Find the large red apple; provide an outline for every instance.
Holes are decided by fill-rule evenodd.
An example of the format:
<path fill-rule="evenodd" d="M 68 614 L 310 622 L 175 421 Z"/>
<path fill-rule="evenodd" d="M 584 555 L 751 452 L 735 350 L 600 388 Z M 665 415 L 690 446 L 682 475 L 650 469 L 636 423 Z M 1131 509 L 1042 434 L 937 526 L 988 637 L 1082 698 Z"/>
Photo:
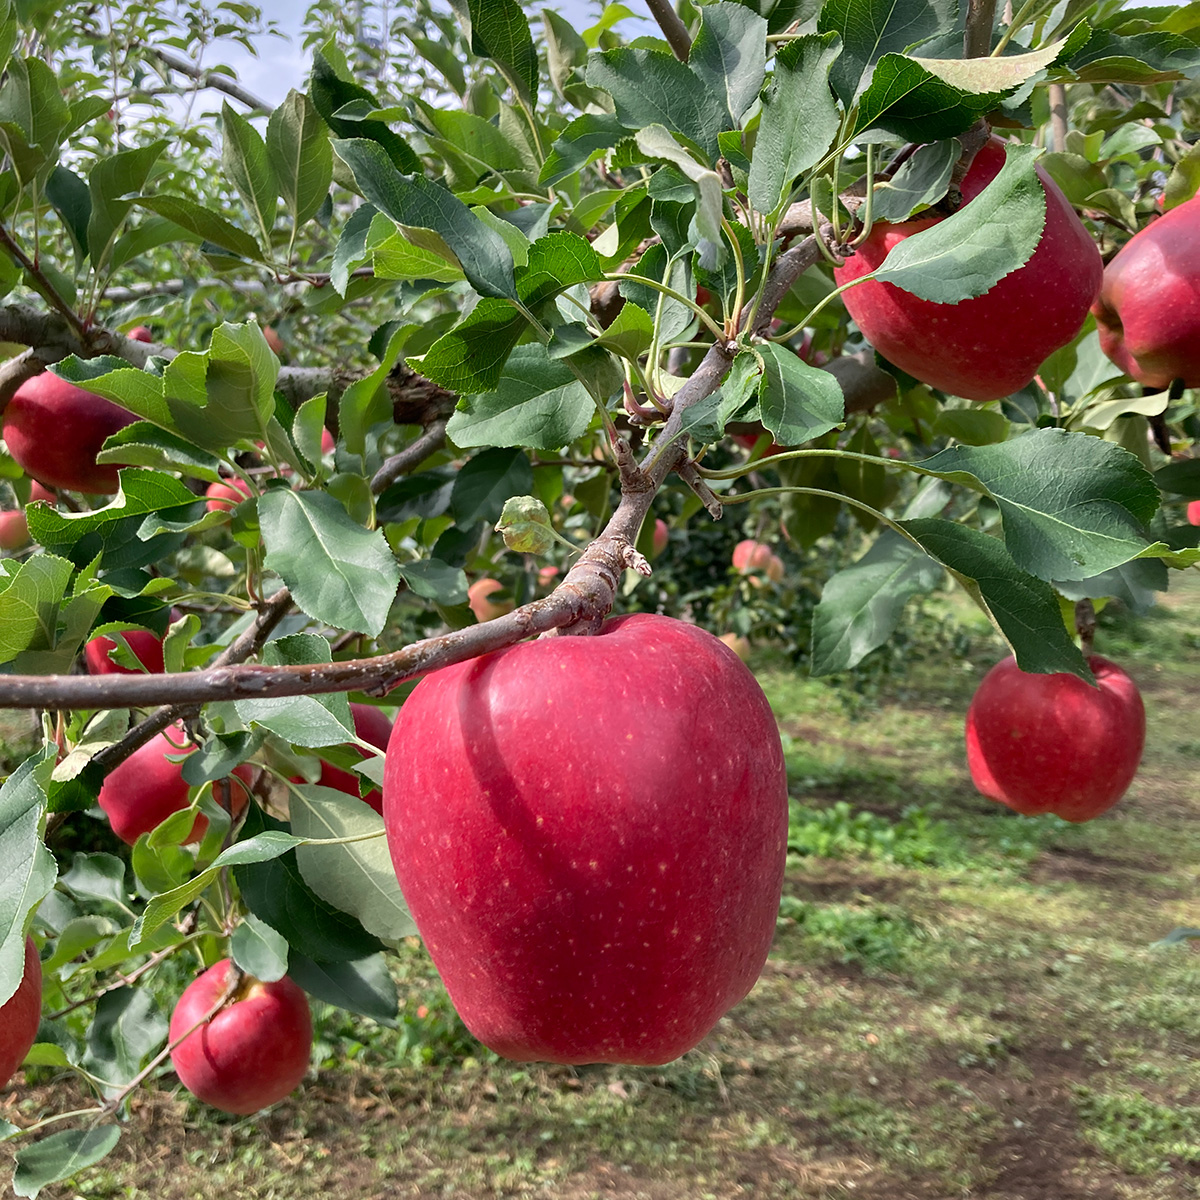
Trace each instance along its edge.
<path fill-rule="evenodd" d="M 1046 357 L 1075 338 L 1100 290 L 1104 264 L 1094 242 L 1057 185 L 1038 167 L 1038 176 L 1046 193 L 1046 218 L 1042 238 L 1028 263 L 1003 278 L 985 294 L 953 305 L 925 301 L 893 285 L 869 281 L 849 289 L 843 297 L 847 310 L 876 350 L 902 370 L 932 386 L 972 400 L 985 401 L 1009 395 L 1029 383 Z M 869 237 L 834 275 L 840 286 L 878 269 L 896 243 L 938 222 L 936 218 L 920 218 L 899 224 L 875 223 Z M 1005 160 L 1004 143 L 993 137 L 977 154 L 961 188 L 967 206 L 999 172 Z"/>
<path fill-rule="evenodd" d="M 751 989 L 766 959 L 777 917 L 786 848 L 788 792 L 780 740 L 770 707 L 752 674 L 729 648 L 703 630 L 664 616 L 638 613 L 608 622 L 597 635 L 537 639 L 438 671 L 422 680 L 401 709 L 387 753 L 383 812 L 392 861 L 416 924 L 464 1022 L 492 1050 L 518 1061 L 664 1063 L 688 1051 Z"/>
<path fill-rule="evenodd" d="M 269 984 L 245 975 L 231 1001 L 206 1023 L 200 1025 L 171 1052 L 173 1066 L 185 1088 L 200 1100 L 229 1114 L 248 1115 L 282 1100 L 298 1086 L 308 1069 L 313 1035 L 309 1006 L 305 994 L 288 976 Z M 172 1013 L 168 1039 L 173 1043 L 197 1026 L 223 997 L 232 964 L 225 958 L 204 972 L 184 991 Z"/>
<path fill-rule="evenodd" d="M 386 750 L 392 731 L 392 721 L 382 710 L 371 705 L 353 703 L 350 705 L 356 733 L 362 739 L 382 750 Z M 360 794 L 358 774 L 322 761 L 322 771 L 318 783 L 322 786 L 338 789 L 357 798 Z M 378 812 L 382 813 L 383 797 L 379 789 L 373 789 L 362 799 Z"/>
<path fill-rule="evenodd" d="M 1100 297 L 1091 310 L 1096 315 L 1101 348 L 1124 372 L 1147 387 L 1165 388 L 1178 378 L 1187 387 L 1200 386 L 1200 195 L 1164 214 L 1135 235 L 1106 266 Z"/>
<path fill-rule="evenodd" d="M 23 1060 L 36 1039 L 41 1011 L 42 989 L 42 969 L 37 949 L 31 938 L 26 938 L 24 973 L 16 991 L 0 1008 L 0 1088 L 4 1088 Z"/>
<path fill-rule="evenodd" d="M 251 487 L 239 477 L 232 477 L 211 483 L 206 490 L 207 503 L 205 509 L 209 512 L 218 511 L 229 511 L 251 496 Z"/>
<path fill-rule="evenodd" d="M 118 465 L 98 465 L 95 458 L 107 438 L 137 418 L 131 413 L 46 371 L 23 383 L 3 411 L 3 437 L 10 453 L 26 472 L 47 486 L 96 494 L 109 494 L 119 489 Z"/>
<path fill-rule="evenodd" d="M 1000 662 L 985 675 L 969 707 L 966 723 L 967 756 L 972 779 L 981 793 L 1027 815 L 1053 813 L 1075 823 L 1089 820 L 1113 806 L 1126 791 L 1137 770 L 1143 750 L 1146 724 L 1143 704 L 1136 685 L 1120 667 L 1095 654 L 1087 659 L 1099 686 L 1094 688 L 1070 673 L 1034 674 L 1021 671 L 1012 657 Z"/>

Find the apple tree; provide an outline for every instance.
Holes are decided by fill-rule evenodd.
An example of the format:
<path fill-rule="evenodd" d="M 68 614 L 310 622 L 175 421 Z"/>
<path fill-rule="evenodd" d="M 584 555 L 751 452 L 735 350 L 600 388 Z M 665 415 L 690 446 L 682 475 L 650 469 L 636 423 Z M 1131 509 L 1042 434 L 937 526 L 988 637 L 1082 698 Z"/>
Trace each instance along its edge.
<path fill-rule="evenodd" d="M 1140 611 L 1200 554 L 1184 505 L 1200 497 L 1200 317 L 1194 299 L 1200 276 L 1200 16 L 1193 6 L 1125 10 L 1114 0 L 996 5 L 994 0 L 688 0 L 602 7 L 587 28 L 512 0 L 410 0 L 367 40 L 341 4 L 315 3 L 307 16 L 308 85 L 271 108 L 211 60 L 221 38 L 253 46 L 272 33 L 252 4 L 95 6 L 66 20 L 48 0 L 0 0 L 0 254 L 3 434 L 0 587 L 0 705 L 36 714 L 37 745 L 0 790 L 0 1077 L 24 1062 L 74 1072 L 92 1105 L 0 1134 L 18 1140 L 16 1189 L 29 1196 L 108 1153 L 131 1092 L 172 1058 L 186 1084 L 197 1057 L 190 1042 L 281 995 L 291 1029 L 306 1029 L 305 994 L 384 1020 L 397 1011 L 386 951 L 415 930 L 387 849 L 448 835 L 407 787 L 383 780 L 390 713 L 401 708 L 387 778 L 418 779 L 440 719 L 488 697 L 404 705 L 415 681 L 498 677 L 498 650 L 559 672 L 610 638 L 609 613 L 634 613 L 614 661 L 572 671 L 513 751 L 544 796 L 585 776 L 596 795 L 654 781 L 654 820 L 634 805 L 603 818 L 627 857 L 596 850 L 596 827 L 527 814 L 505 826 L 572 869 L 491 881 L 470 848 L 406 879 L 413 911 L 468 912 L 485 892 L 492 922 L 533 930 L 554 894 L 582 912 L 586 889 L 637 886 L 639 911 L 712 909 L 742 913 L 702 969 L 681 949 L 706 1015 L 683 1040 L 646 1017 L 644 1062 L 686 1049 L 754 981 L 778 890 L 782 764 L 772 722 L 714 716 L 750 679 L 731 654 L 678 633 L 679 617 L 742 635 L 781 627 L 814 673 L 850 671 L 894 636 L 910 600 L 953 581 L 989 616 L 1025 673 L 1093 678 L 1086 659 L 1089 609 L 1113 597 Z M 775 765 L 735 870 L 712 873 L 714 813 L 674 799 L 679 777 L 733 760 L 739 739 Z M 196 960 L 207 990 L 170 1024 L 144 984 L 176 956 Z M 483 717 L 465 728 L 463 789 L 504 774 Z M 528 973 L 570 959 L 586 1003 L 605 944 L 578 950 L 563 930 Z M 1159 289 L 1103 270 L 1154 236 Z M 293 1046 L 278 1050 L 286 1085 L 225 1101 L 232 1112 L 277 1100 L 297 1079 Z M 471 921 L 428 934 L 436 961 L 449 941 L 473 970 Z M 492 1038 L 518 1057 L 574 1053 L 503 1033 Z M 81 833 L 99 810 L 114 831 L 100 850 Z M 664 901 L 644 875 L 660 868 L 672 881 Z M 228 1097 L 222 1079 L 195 1090 Z"/>

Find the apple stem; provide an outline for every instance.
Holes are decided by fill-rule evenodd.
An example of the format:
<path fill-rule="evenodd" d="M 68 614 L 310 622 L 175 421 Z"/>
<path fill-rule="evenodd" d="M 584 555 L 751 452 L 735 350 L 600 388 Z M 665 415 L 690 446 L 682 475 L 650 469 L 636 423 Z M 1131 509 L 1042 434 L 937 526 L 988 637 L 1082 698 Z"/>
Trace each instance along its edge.
<path fill-rule="evenodd" d="M 1096 613 L 1091 599 L 1085 598 L 1077 602 L 1075 608 L 1075 623 L 1080 642 L 1080 647 L 1085 659 L 1093 653 L 1093 644 L 1096 628 Z"/>

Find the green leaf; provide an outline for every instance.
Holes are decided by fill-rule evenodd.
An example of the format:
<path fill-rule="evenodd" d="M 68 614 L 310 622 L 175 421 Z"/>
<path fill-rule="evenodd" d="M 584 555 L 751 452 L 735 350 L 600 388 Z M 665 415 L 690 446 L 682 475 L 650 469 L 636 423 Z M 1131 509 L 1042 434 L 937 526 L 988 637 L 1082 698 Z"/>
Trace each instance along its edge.
<path fill-rule="evenodd" d="M 57 870 L 55 859 L 42 841 L 41 824 L 47 801 L 43 786 L 53 764 L 39 755 L 25 760 L 12 773 L 0 788 L 0 950 L 0 1008 L 12 997 L 24 976 L 26 926 L 29 916 L 54 886 Z"/>
<path fill-rule="evenodd" d="M 303 955 L 322 963 L 338 963 L 357 960 L 381 950 L 384 946 L 353 917 L 318 897 L 302 878 L 294 849 L 269 860 L 235 867 L 233 874 L 242 898 L 252 913 L 287 939 L 289 946 Z M 296 839 L 282 833 L 279 824 L 262 815 L 255 806 L 248 814 L 243 831 L 252 834 L 254 842 L 266 837 L 286 837 L 293 844 Z"/>
<path fill-rule="evenodd" d="M 509 301 L 485 298 L 480 301 L 462 322 L 435 342 L 424 356 L 407 359 L 410 365 L 426 377 L 451 391 L 466 394 L 488 392 L 497 386 L 510 353 L 528 326 L 525 318 Z"/>
<path fill-rule="evenodd" d="M 586 76 L 588 85 L 606 90 L 613 98 L 617 117 L 627 129 L 636 130 L 651 124 L 659 124 L 692 142 L 704 155 L 708 165 L 714 165 L 719 153 L 718 134 L 730 124 L 723 95 L 715 92 L 686 64 L 660 50 L 623 47 L 591 55 Z"/>
<path fill-rule="evenodd" d="M 1010 424 L 1003 414 L 991 409 L 974 407 L 957 409 L 941 409 L 932 429 L 935 435 L 953 438 L 966 444 L 975 446 L 991 444 L 1006 440 L 1011 428 Z"/>
<path fill-rule="evenodd" d="M 853 668 L 870 652 L 885 643 L 896 629 L 905 606 L 912 597 L 932 591 L 942 580 L 942 567 L 910 541 L 891 530 L 885 530 L 860 560 L 828 578 L 813 616 L 812 674 L 824 675 Z"/>
<path fill-rule="evenodd" d="M 354 727 L 348 701 L 344 692 L 306 696 L 267 698 L 236 701 L 234 706 L 239 718 L 246 724 L 258 723 L 294 745 L 312 748 L 341 744 L 354 738 Z M 273 640 L 264 647 L 262 661 L 269 666 L 327 663 L 332 661 L 331 647 L 327 639 L 314 634 L 298 633 Z"/>
<path fill-rule="evenodd" d="M 901 54 L 888 54 L 877 64 L 870 85 L 861 97 L 855 128 L 860 131 L 879 128 L 907 139 L 917 137 L 929 141 L 953 137 L 967 129 L 983 115 L 997 107 L 1004 92 L 978 92 L 960 89 L 940 78 L 931 67 L 942 65 L 932 60 L 921 61 Z"/>
<path fill-rule="evenodd" d="M 274 860 L 292 851 L 300 840 L 281 829 L 266 829 L 226 849 L 204 870 L 177 888 L 153 897 L 135 922 L 129 937 L 130 951 L 135 950 L 181 909 L 197 899 L 226 867 L 243 868 L 248 864 L 257 864 Z M 251 806 L 251 814 L 258 814 L 257 806 Z M 263 917 L 270 925 L 275 923 Z"/>
<path fill-rule="evenodd" d="M 1038 673 L 1067 672 L 1091 682 L 1091 674 L 1077 645 L 1068 636 L 1056 597 L 1048 584 L 1020 570 L 1001 541 L 976 530 L 940 518 L 920 518 L 900 522 L 901 527 L 918 540 L 926 551 L 967 583 L 968 590 L 989 616 L 1012 647 L 1019 667 L 1024 671 Z"/>
<path fill-rule="evenodd" d="M 837 33 L 842 38 L 843 50 L 832 72 L 831 79 L 835 91 L 848 109 L 858 94 L 871 80 L 873 66 L 886 54 L 902 51 L 955 28 L 959 5 L 955 0 L 825 0 L 818 17 L 817 30 L 820 34 Z"/>
<path fill-rule="evenodd" d="M 258 242 L 249 234 L 233 225 L 219 214 L 191 200 L 182 197 L 165 195 L 136 196 L 135 201 L 139 206 L 154 212 L 206 241 L 247 259 L 258 261 L 263 257 Z"/>
<path fill-rule="evenodd" d="M 383 1023 L 393 1023 L 399 1009 L 399 997 L 383 954 L 337 963 L 318 963 L 294 951 L 290 956 L 289 975 L 304 991 L 324 1002 Z"/>
<path fill-rule="evenodd" d="M 596 409 L 588 391 L 564 362 L 552 360 L 543 346 L 536 343 L 516 348 L 509 357 L 495 391 L 468 397 L 451 417 L 446 430 L 453 443 L 463 448 L 494 446 L 519 446 L 541 450 L 553 450 L 568 445 L 587 430 Z"/>
<path fill-rule="evenodd" d="M 435 558 L 399 564 L 401 576 L 413 594 L 444 606 L 452 606 L 466 603 L 468 598 L 468 586 L 465 572 L 459 567 L 454 566 Z"/>
<path fill-rule="evenodd" d="M 614 320 L 605 331 L 597 343 L 634 362 L 648 350 L 653 338 L 653 320 L 648 312 L 636 303 L 626 300 Z"/>
<path fill-rule="evenodd" d="M 400 171 L 421 173 L 424 169 L 420 159 L 402 138 L 383 121 L 342 119 L 334 115 L 338 110 L 356 100 L 367 100 L 373 109 L 378 107 L 376 100 L 366 89 L 337 75 L 324 53 L 314 52 L 310 91 L 314 107 L 333 132 L 341 137 L 359 139 L 369 139 L 382 147 L 391 163 Z"/>
<path fill-rule="evenodd" d="M 844 420 L 845 400 L 840 387 L 832 375 L 807 364 L 789 348 L 766 342 L 760 349 L 764 364 L 759 399 L 762 422 L 778 444 L 785 446 L 800 445 L 836 427 Z"/>
<path fill-rule="evenodd" d="M 141 191 L 154 165 L 168 144 L 167 140 L 159 140 L 146 146 L 101 157 L 92 168 L 88 181 L 92 204 L 87 239 L 94 270 L 99 270 L 107 262 L 110 245 L 133 205 L 132 199 L 125 199 Z"/>
<path fill-rule="evenodd" d="M 701 9 L 701 27 L 691 47 L 688 64 L 700 81 L 723 98 L 732 126 L 739 126 L 744 115 L 758 97 L 765 73 L 767 21 L 743 4 L 722 0 Z"/>
<path fill-rule="evenodd" d="M 271 232 L 275 224 L 279 186 L 268 155 L 266 145 L 258 131 L 227 103 L 223 101 L 221 118 L 223 134 L 222 153 L 222 170 L 254 215 L 265 244 L 269 244 Z"/>
<path fill-rule="evenodd" d="M 179 470 L 184 475 L 212 482 L 220 478 L 220 460 L 199 447 L 147 421 L 134 421 L 108 438 L 103 449 L 96 456 L 97 463 L 114 463 L 147 467 L 161 471 Z"/>
<path fill-rule="evenodd" d="M 1164 188 L 1162 203 L 1163 211 L 1166 212 L 1192 199 L 1200 189 L 1200 145 L 1196 145 L 1180 158 L 1173 167 Z"/>
<path fill-rule="evenodd" d="M 15 1170 L 13 1176 L 13 1190 L 17 1196 L 35 1198 L 46 1185 L 69 1178 L 100 1161 L 116 1146 L 121 1131 L 114 1124 L 81 1130 L 74 1130 L 50 1135 L 15 1154 Z"/>
<path fill-rule="evenodd" d="M 230 955 L 236 965 L 248 974 L 263 982 L 275 982 L 283 978 L 288 972 L 288 945 L 286 939 L 275 930 L 252 914 L 246 915 L 234 931 L 230 941 Z"/>
<path fill-rule="evenodd" d="M 773 213 L 786 198 L 796 177 L 814 165 L 825 154 L 840 125 L 838 108 L 829 88 L 829 72 L 841 49 L 835 37 L 809 35 L 790 42 L 776 56 L 772 78 L 763 98 L 762 116 L 749 174 L 749 198 L 759 212 Z"/>
<path fill-rule="evenodd" d="M 597 280 L 601 277 L 603 270 L 599 257 L 587 239 L 573 233 L 558 231 L 541 236 L 528 247 L 527 263 L 518 271 L 516 281 L 519 298 L 528 307 L 533 308 L 558 295 L 572 286 Z"/>
<path fill-rule="evenodd" d="M 384 627 L 399 584 L 399 570 L 381 530 L 368 531 L 354 521 L 338 501 L 327 493 L 272 489 L 259 499 L 258 514 L 266 551 L 265 566 L 276 572 L 289 588 L 298 606 L 309 616 L 338 628 L 377 636 Z"/>
<path fill-rule="evenodd" d="M 1055 587 L 1068 600 L 1077 601 L 1084 598 L 1097 599 L 1110 597 L 1120 599 L 1135 615 L 1146 615 L 1157 603 L 1156 593 L 1167 592 L 1169 585 L 1167 565 L 1159 559 L 1138 558 L 1086 580 L 1071 582 L 1055 580 Z"/>
<path fill-rule="evenodd" d="M 874 275 L 877 281 L 891 283 L 927 301 L 952 304 L 987 293 L 999 280 L 1026 263 L 1037 247 L 1045 223 L 1046 195 L 1032 164 L 1037 152 L 1033 147 L 1007 146 L 1005 166 L 983 192 L 953 215 L 897 243 Z"/>
<path fill-rule="evenodd" d="M 0 663 L 9 662 L 25 649 L 50 650 L 56 646 L 59 611 L 74 567 L 68 560 L 41 553 L 19 563 L 11 574 L 0 576 Z"/>
<path fill-rule="evenodd" d="M 904 163 L 890 180 L 877 184 L 874 189 L 873 218 L 899 224 L 915 212 L 940 200 L 946 193 L 954 166 L 961 153 L 961 144 L 955 139 L 948 139 L 922 146 Z"/>
<path fill-rule="evenodd" d="M 388 376 L 399 359 L 404 345 L 414 328 L 409 325 L 401 325 L 392 330 L 378 367 L 346 388 L 339 401 L 339 432 L 341 441 L 351 453 L 361 455 L 365 454 L 367 432 L 372 425 L 391 418 L 392 406 L 386 383 Z"/>
<path fill-rule="evenodd" d="M 165 1042 L 169 1023 L 158 1009 L 152 992 L 146 988 L 126 986 L 104 994 L 97 1002 L 92 1022 L 88 1030 L 83 1066 L 111 1086 L 102 1090 L 111 1097 L 137 1076 L 146 1058 Z"/>
<path fill-rule="evenodd" d="M 1157 509 L 1160 497 L 1151 477 L 1135 456 L 1115 445 L 1087 435 L 1050 428 L 1035 430 L 1000 444 L 979 447 L 955 446 L 918 464 L 939 477 L 984 491 L 996 501 L 1002 515 L 1005 544 L 1018 567 L 1044 580 L 1084 580 L 1138 556 L 1148 545 L 1142 529 Z"/>
<path fill-rule="evenodd" d="M 1200 499 L 1200 459 L 1189 459 L 1171 463 L 1155 472 L 1153 478 L 1155 485 L 1162 490 L 1189 499 Z"/>
<path fill-rule="evenodd" d="M 551 186 L 574 174 L 605 151 L 615 146 L 630 133 L 618 117 L 605 113 L 598 114 L 588 113 L 573 119 L 554 142 L 539 175 L 538 183 Z"/>
<path fill-rule="evenodd" d="M 48 177 L 45 190 L 46 197 L 61 217 L 75 248 L 77 265 L 81 265 L 88 254 L 88 226 L 91 214 L 91 194 L 85 181 L 65 166 L 58 164 Z"/>
<path fill-rule="evenodd" d="M 650 125 L 637 132 L 635 140 L 639 150 L 649 158 L 663 159 L 678 168 L 693 184 L 696 196 L 695 221 L 698 235 L 724 250 L 721 225 L 723 213 L 723 186 L 719 175 L 711 169 L 701 165 L 675 139 L 666 128 L 660 125 Z"/>
<path fill-rule="evenodd" d="M 115 240 L 109 259 L 109 268 L 114 271 L 134 259 L 165 244 L 174 242 L 199 245 L 204 239 L 185 230 L 173 222 L 157 216 L 147 216 L 137 226 L 128 229 Z"/>
<path fill-rule="evenodd" d="M 331 143 L 317 111 L 307 96 L 292 89 L 284 102 L 273 110 L 267 126 L 266 148 L 282 198 L 297 229 L 315 214 L 328 194 L 332 179 L 333 159 Z"/>
<path fill-rule="evenodd" d="M 1141 85 L 1183 79 L 1192 76 L 1200 65 L 1200 44 L 1176 33 L 1157 31 L 1121 36 L 1104 29 L 1095 29 L 1086 43 L 1067 63 L 1072 77 L 1078 81 L 1095 84 L 1130 83 Z"/>
<path fill-rule="evenodd" d="M 305 881 L 316 895 L 357 918 L 365 929 L 394 949 L 402 939 L 417 932 L 398 884 L 384 832 L 383 818 L 363 801 L 334 788 L 302 785 L 292 789 L 289 810 L 294 833 L 312 839 L 368 838 L 341 845 L 307 845 L 296 848 L 297 862 Z"/>
<path fill-rule="evenodd" d="M 467 0 L 470 18 L 471 52 L 493 60 L 521 97 L 531 105 L 537 98 L 538 61 L 527 21 L 516 0 Z"/>
<path fill-rule="evenodd" d="M 372 230 L 374 219 L 379 213 L 371 203 L 363 203 L 351 214 L 343 228 L 333 255 L 330 280 L 339 295 L 345 297 L 351 271 L 370 256 L 369 244 L 373 241 Z"/>
<path fill-rule="evenodd" d="M 443 283 L 456 282 L 464 278 L 461 268 L 435 251 L 415 244 L 398 232 L 393 232 L 387 239 L 375 246 L 372 255 L 375 277 L 381 279 L 428 280 Z"/>
<path fill-rule="evenodd" d="M 473 286 L 485 297 L 516 299 L 512 255 L 504 241 L 450 192 L 420 175 L 406 176 L 399 172 L 376 143 L 359 138 L 335 141 L 333 148 L 350 169 L 365 197 L 412 237 L 411 230 L 429 229 L 442 239 Z"/>
<path fill-rule="evenodd" d="M 500 517 L 504 502 L 512 496 L 530 494 L 533 489 L 533 474 L 528 458 L 520 449 L 495 448 L 483 452 L 470 459 L 456 475 L 451 496 L 451 510 L 457 524 L 465 528 L 483 520 L 493 525 Z"/>
<path fill-rule="evenodd" d="M 62 95 L 62 87 L 50 66 L 39 58 L 13 58 L 9 64 L 7 77 L 0 91 L 0 122 L 14 125 L 21 133 L 27 145 L 52 153 L 57 150 L 69 118 L 69 108 Z"/>

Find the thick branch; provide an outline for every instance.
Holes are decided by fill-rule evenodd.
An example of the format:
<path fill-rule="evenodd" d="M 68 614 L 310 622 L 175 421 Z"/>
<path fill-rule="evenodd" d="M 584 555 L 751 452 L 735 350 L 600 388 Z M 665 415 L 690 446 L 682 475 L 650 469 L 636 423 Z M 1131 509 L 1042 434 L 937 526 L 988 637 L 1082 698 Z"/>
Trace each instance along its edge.
<path fill-rule="evenodd" d="M 964 58 L 985 57 L 991 50 L 996 0 L 968 0 L 968 11 L 964 36 Z"/>
<path fill-rule="evenodd" d="M 272 110 L 272 106 L 241 87 L 234 78 L 220 72 L 199 68 L 186 59 L 157 47 L 147 47 L 148 54 L 170 70 L 183 74 L 200 83 L 201 87 L 220 91 L 246 105 L 250 110 L 268 113 Z"/>
<path fill-rule="evenodd" d="M 688 60 L 691 47 L 691 39 L 681 19 L 675 11 L 669 0 L 647 0 L 647 5 L 660 27 L 667 42 L 678 59 L 684 62 Z"/>

